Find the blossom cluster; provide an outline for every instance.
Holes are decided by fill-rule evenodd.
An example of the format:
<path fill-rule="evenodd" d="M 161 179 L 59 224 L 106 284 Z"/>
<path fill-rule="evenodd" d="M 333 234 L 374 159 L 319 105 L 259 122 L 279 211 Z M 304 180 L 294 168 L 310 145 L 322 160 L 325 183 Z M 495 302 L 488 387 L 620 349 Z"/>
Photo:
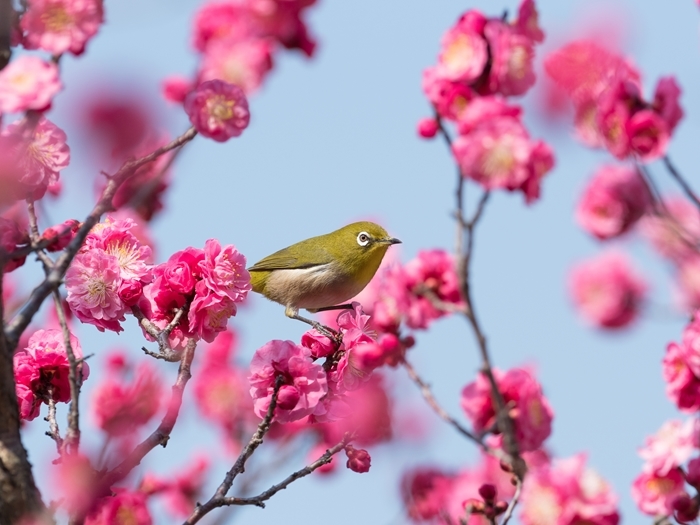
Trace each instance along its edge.
<path fill-rule="evenodd" d="M 434 119 L 424 119 L 419 124 L 419 133 L 427 139 L 435 135 L 443 121 L 454 121 L 459 135 L 452 144 L 453 153 L 463 176 L 472 179 L 488 190 L 496 188 L 522 191 L 529 204 L 539 198 L 541 178 L 555 165 L 551 148 L 545 142 L 532 140 L 521 120 L 521 108 L 508 103 L 505 97 L 523 95 L 534 83 L 534 46 L 545 38 L 538 24 L 538 15 L 533 0 L 522 0 L 516 19 L 510 23 L 500 18 L 488 18 L 476 10 L 467 11 L 443 37 L 437 65 L 425 69 L 423 77 L 423 91 L 433 106 L 436 115 Z"/>
<path fill-rule="evenodd" d="M 167 99 L 176 102 L 183 102 L 189 92 L 203 82 L 217 79 L 238 86 L 248 95 L 258 89 L 273 66 L 273 55 L 280 45 L 288 49 L 298 49 L 310 58 L 313 54 L 316 44 L 309 34 L 303 19 L 307 8 L 315 4 L 315 0 L 220 0 L 205 3 L 195 15 L 192 42 L 194 49 L 201 54 L 198 69 L 192 81 L 179 77 L 168 78 L 164 84 L 164 94 Z"/>
<path fill-rule="evenodd" d="M 54 329 L 38 330 L 30 336 L 26 347 L 16 352 L 13 358 L 15 385 L 19 406 L 20 417 L 25 420 L 31 420 L 38 417 L 42 403 L 57 402 L 68 402 L 71 398 L 69 375 L 70 366 L 64 333 L 60 330 Z M 78 361 L 82 356 L 82 350 L 77 338 L 70 333 L 70 346 L 73 354 Z M 82 381 L 87 379 L 90 371 L 87 363 L 83 362 L 78 365 Z"/>
<path fill-rule="evenodd" d="M 698 422 L 692 418 L 684 422 L 677 420 L 671 420 L 664 423 L 655 436 L 648 437 L 644 446 L 638 452 L 645 461 L 641 473 L 634 481 L 632 487 L 632 496 L 640 511 L 646 514 L 655 516 L 664 515 L 673 515 L 679 523 L 689 523 L 697 519 L 699 507 L 698 494 L 700 486 L 700 456 L 688 461 L 700 448 L 698 437 Z"/>
<path fill-rule="evenodd" d="M 680 88 L 673 77 L 660 77 L 651 101 L 645 100 L 642 94 L 641 75 L 635 66 L 627 59 L 591 40 L 584 39 L 574 41 L 551 53 L 545 60 L 545 68 L 549 76 L 566 94 L 574 104 L 577 136 L 586 144 L 592 147 L 603 147 L 620 160 L 633 156 L 643 161 L 650 161 L 665 155 L 670 138 L 683 115 L 683 111 L 679 104 Z"/>
<path fill-rule="evenodd" d="M 483 455 L 478 466 L 452 473 L 433 467 L 421 467 L 405 473 L 402 484 L 402 494 L 408 517 L 415 523 L 465 523 L 472 525 L 494 522 L 494 518 L 506 510 L 507 503 L 514 495 L 512 474 L 503 470 L 495 458 Z M 592 469 L 585 464 L 585 455 L 581 454 L 566 459 L 551 460 L 545 452 L 525 453 L 529 467 L 520 499 L 520 521 L 526 525 L 573 525 L 583 522 L 598 525 L 617 525 L 620 521 L 617 499 L 606 482 Z"/>
<path fill-rule="evenodd" d="M 173 348 L 184 348 L 187 338 L 202 339 L 212 342 L 217 334 L 225 329 L 228 319 L 236 314 L 238 304 L 245 299 L 250 288 L 250 277 L 245 268 L 245 257 L 231 245 L 223 247 L 214 238 L 206 241 L 204 249 L 188 248 L 172 255 L 167 262 L 153 266 L 151 261 L 152 249 L 141 242 L 132 231 L 136 225 L 132 219 L 108 219 L 94 227 L 66 273 L 67 302 L 75 316 L 83 322 L 95 325 L 100 331 L 109 330 L 120 332 L 126 314 L 136 308 L 156 327 L 163 329 L 179 317 L 170 334 L 170 342 Z"/>

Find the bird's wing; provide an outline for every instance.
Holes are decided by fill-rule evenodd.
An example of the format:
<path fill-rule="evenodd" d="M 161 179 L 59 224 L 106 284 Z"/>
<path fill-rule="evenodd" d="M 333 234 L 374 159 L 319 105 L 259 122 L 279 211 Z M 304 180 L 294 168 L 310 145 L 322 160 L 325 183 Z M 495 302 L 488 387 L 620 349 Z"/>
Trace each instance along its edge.
<path fill-rule="evenodd" d="M 248 271 L 267 271 L 283 269 L 300 269 L 309 268 L 326 264 L 332 262 L 333 258 L 324 248 L 303 241 L 292 246 L 283 249 L 270 255 L 259 261 L 249 268 Z M 303 258 L 305 262 L 300 262 L 295 253 L 303 253 Z"/>

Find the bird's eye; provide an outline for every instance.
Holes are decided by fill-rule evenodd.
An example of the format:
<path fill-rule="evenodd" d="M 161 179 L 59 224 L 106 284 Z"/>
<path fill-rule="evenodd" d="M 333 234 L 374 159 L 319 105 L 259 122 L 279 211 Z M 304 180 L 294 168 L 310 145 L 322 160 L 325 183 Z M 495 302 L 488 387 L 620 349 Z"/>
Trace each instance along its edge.
<path fill-rule="evenodd" d="M 357 241 L 359 245 L 364 247 L 368 244 L 370 240 L 370 236 L 365 232 L 360 232 L 357 237 Z"/>

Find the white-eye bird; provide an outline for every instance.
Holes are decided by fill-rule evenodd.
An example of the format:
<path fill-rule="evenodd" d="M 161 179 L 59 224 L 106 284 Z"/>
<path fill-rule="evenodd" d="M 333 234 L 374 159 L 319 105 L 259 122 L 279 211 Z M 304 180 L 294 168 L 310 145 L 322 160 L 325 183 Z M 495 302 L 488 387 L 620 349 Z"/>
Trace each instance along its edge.
<path fill-rule="evenodd" d="M 353 223 L 330 233 L 304 240 L 267 256 L 249 268 L 253 290 L 269 299 L 285 306 L 285 313 L 288 317 L 300 320 L 318 328 L 318 323 L 302 317 L 298 313 L 301 308 L 313 312 L 348 307 L 342 304 L 362 291 L 375 274 L 388 248 L 402 241 L 388 235 L 384 228 L 374 223 L 365 221 Z"/>

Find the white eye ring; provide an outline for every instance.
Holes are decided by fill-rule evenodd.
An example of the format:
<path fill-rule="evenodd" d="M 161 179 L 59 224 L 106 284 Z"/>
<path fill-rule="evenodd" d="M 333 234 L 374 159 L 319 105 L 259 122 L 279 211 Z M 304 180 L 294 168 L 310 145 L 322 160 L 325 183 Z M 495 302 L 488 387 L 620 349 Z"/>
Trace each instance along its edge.
<path fill-rule="evenodd" d="M 360 232 L 357 237 L 357 242 L 361 247 L 367 246 L 370 240 L 370 236 L 365 232 Z"/>

